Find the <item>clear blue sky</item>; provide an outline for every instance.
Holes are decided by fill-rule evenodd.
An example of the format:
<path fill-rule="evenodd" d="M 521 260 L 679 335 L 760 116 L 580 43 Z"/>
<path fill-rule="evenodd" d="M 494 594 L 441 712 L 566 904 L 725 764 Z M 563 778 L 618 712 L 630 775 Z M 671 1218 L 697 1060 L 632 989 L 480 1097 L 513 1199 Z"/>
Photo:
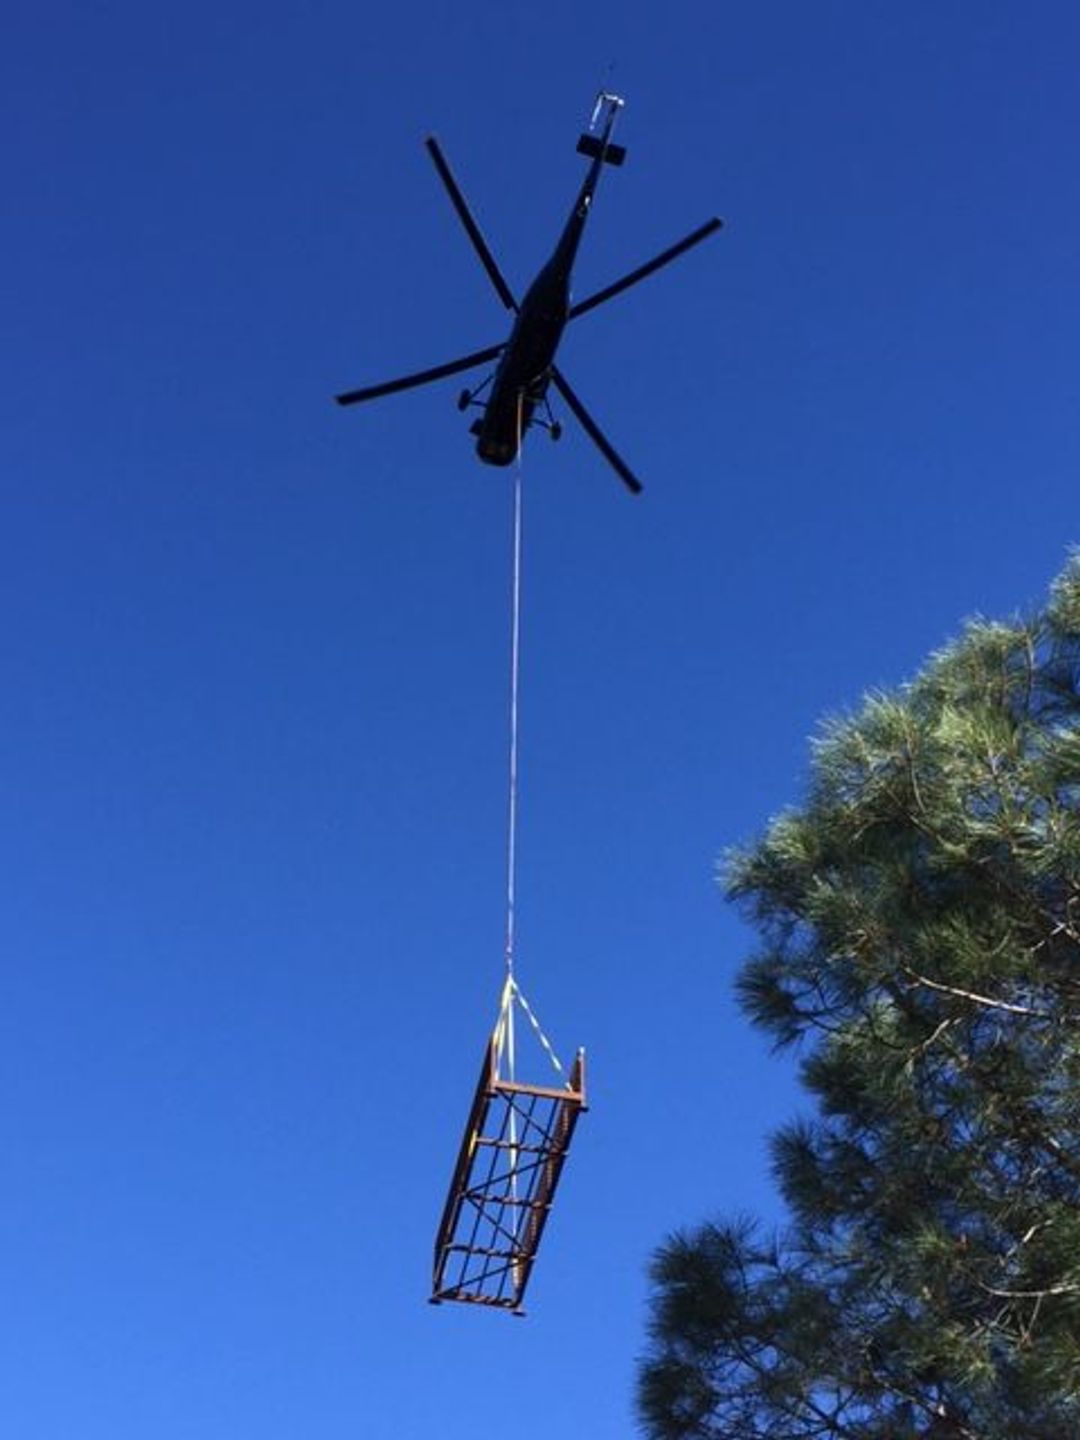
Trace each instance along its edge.
<path fill-rule="evenodd" d="M 16 4 L 0 55 L 4 239 L 0 420 L 2 743 L 0 750 L 0 1277 L 0 1426 L 17 1440 L 399 1440 L 629 1436 L 650 1249 L 673 1227 L 736 1209 L 777 1217 L 765 1136 L 801 1103 L 791 1077 L 735 1012 L 729 982 L 754 940 L 714 890 L 716 857 L 799 796 L 817 720 L 909 675 L 968 615 L 1037 602 L 1077 534 L 1078 10 L 1067 3 L 532 5 L 282 3 Z M 579 295 L 608 281 L 718 211 L 726 231 L 566 336 L 564 369 L 648 487 L 631 500 L 577 431 L 528 443 L 519 958 L 523 985 L 562 1050 L 588 1045 L 593 1092 L 534 1277 L 527 1319 L 425 1304 L 432 1237 L 498 992 L 502 936 L 509 481 L 476 462 L 451 382 L 344 413 L 330 395 L 500 339 L 505 322 L 419 144 L 437 132 L 513 285 L 542 260 L 582 173 L 573 143 L 604 78 L 625 94 L 626 168 L 606 175 L 579 263 Z"/>

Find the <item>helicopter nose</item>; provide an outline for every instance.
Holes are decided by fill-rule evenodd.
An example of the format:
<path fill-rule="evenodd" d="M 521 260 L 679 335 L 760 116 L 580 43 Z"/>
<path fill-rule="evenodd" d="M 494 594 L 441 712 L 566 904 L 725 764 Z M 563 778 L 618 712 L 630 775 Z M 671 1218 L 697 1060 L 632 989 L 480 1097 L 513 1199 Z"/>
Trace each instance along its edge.
<path fill-rule="evenodd" d="M 510 442 L 494 437 L 481 435 L 476 446 L 478 457 L 486 463 L 498 466 L 507 466 L 513 461 L 515 454 L 515 446 Z"/>

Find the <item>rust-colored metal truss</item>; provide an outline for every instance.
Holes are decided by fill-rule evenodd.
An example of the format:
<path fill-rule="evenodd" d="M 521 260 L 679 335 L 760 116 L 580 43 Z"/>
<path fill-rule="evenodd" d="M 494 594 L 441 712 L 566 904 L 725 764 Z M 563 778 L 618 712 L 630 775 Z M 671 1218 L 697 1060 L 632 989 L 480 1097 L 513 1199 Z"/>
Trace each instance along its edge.
<path fill-rule="evenodd" d="M 459 1301 L 512 1310 L 519 1315 L 529 1278 L 577 1120 L 585 1105 L 584 1054 L 579 1050 L 566 1085 L 560 1088 L 517 1083 L 499 1074 L 500 1047 L 497 1031 L 486 1049 L 479 1080 L 435 1243 L 432 1303 Z"/>

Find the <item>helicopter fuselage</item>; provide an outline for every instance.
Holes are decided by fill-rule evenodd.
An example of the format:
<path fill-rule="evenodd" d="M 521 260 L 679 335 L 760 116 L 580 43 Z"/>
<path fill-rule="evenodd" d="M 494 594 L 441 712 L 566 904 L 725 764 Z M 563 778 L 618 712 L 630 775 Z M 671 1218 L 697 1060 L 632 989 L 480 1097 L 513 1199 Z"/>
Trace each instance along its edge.
<path fill-rule="evenodd" d="M 475 423 L 478 457 L 487 463 L 502 467 L 513 463 L 537 405 L 543 402 L 551 379 L 551 368 L 569 316 L 572 270 L 605 157 L 610 120 L 554 252 L 534 280 L 523 298 L 512 330 L 495 371 L 483 418 Z"/>
<path fill-rule="evenodd" d="M 569 316 L 569 275 L 555 272 L 553 261 L 541 271 L 525 296 L 511 334 L 496 369 L 483 419 L 476 423 L 478 456 L 487 463 L 504 466 L 513 463 L 537 405 L 543 402 L 550 380 L 550 369 Z"/>

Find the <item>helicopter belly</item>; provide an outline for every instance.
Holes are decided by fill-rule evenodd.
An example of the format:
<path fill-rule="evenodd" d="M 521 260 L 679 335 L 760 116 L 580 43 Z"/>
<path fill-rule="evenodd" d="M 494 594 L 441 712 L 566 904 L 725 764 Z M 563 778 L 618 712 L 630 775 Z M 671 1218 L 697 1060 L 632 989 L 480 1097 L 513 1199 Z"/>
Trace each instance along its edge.
<path fill-rule="evenodd" d="M 552 261 L 542 270 L 524 298 L 510 338 L 498 366 L 483 420 L 474 429 L 478 437 L 477 454 L 486 463 L 506 467 L 516 458 L 536 405 L 543 401 L 550 383 L 551 369 L 569 313 L 568 269 Z"/>
<path fill-rule="evenodd" d="M 530 423 L 535 404 L 542 398 L 547 386 L 547 377 L 542 375 L 541 380 L 522 385 L 506 383 L 498 384 L 487 406 L 484 419 L 473 428 L 477 436 L 477 455 L 486 463 L 501 466 L 510 465 L 517 455 L 522 438 Z"/>
<path fill-rule="evenodd" d="M 486 435 L 481 435 L 476 447 L 478 457 L 487 464 L 504 467 L 510 465 L 516 456 L 517 448 L 515 441 L 496 436 Z"/>
<path fill-rule="evenodd" d="M 508 347 L 496 372 L 491 396 L 487 403 L 484 418 L 473 428 L 478 437 L 477 452 L 480 459 L 493 465 L 508 466 L 516 457 L 523 437 L 531 422 L 534 409 L 544 398 L 550 382 L 550 370 L 562 325 L 546 333 L 534 330 L 518 336 Z"/>

